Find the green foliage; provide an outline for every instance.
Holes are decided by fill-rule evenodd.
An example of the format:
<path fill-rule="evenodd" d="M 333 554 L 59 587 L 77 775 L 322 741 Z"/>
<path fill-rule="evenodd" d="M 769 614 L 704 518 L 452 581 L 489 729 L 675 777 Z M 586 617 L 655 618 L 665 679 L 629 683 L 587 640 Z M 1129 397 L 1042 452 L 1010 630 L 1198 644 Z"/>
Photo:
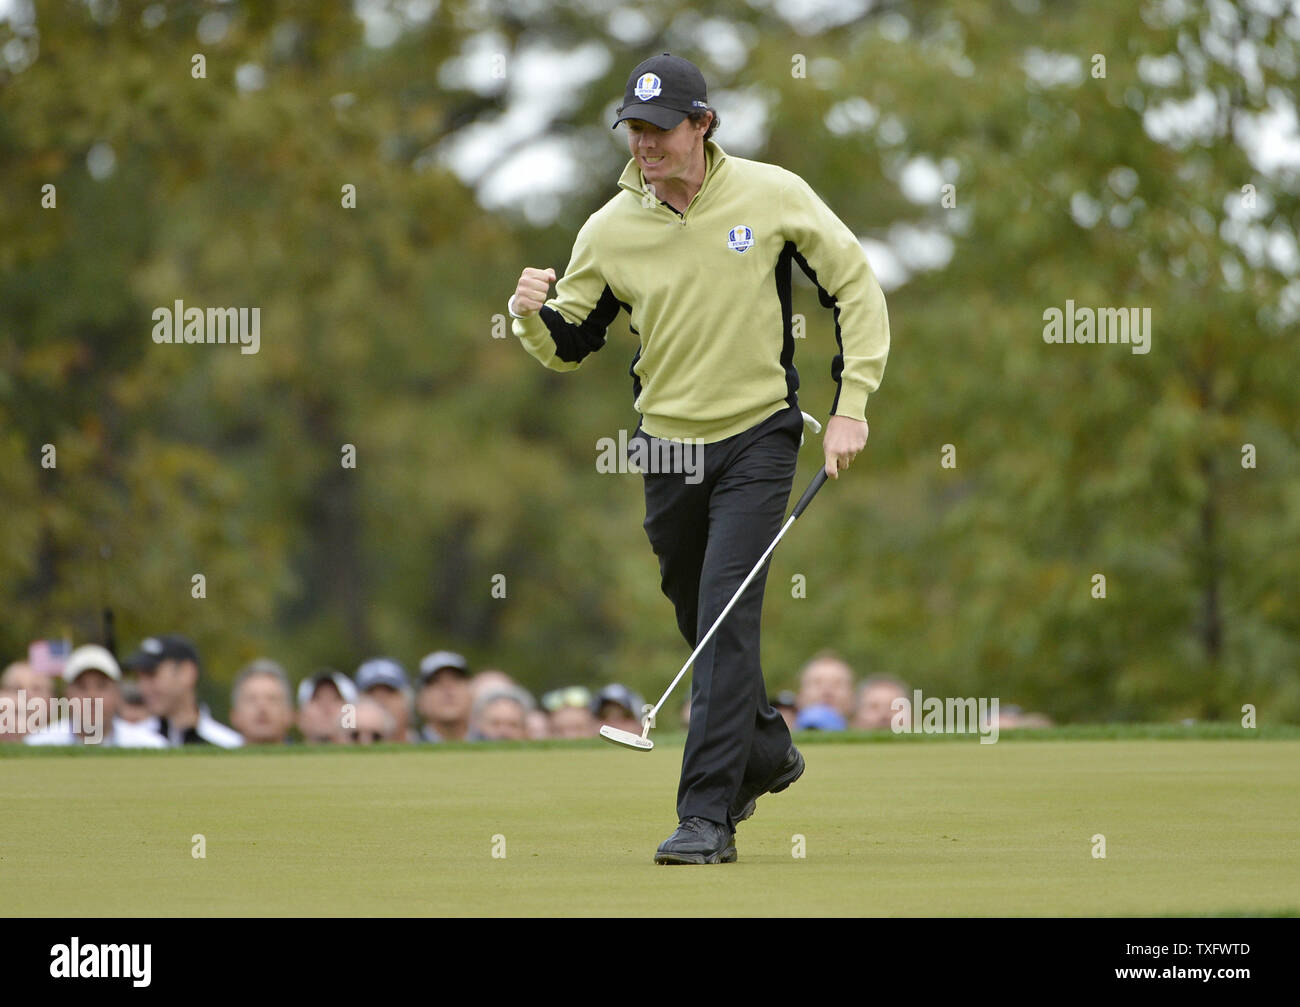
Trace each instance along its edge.
<path fill-rule="evenodd" d="M 1240 250 L 1230 212 L 1247 183 L 1258 191 L 1257 230 L 1295 242 L 1296 176 L 1260 172 L 1232 136 L 1277 90 L 1294 95 L 1298 20 L 1238 9 L 1223 23 L 1197 2 L 1174 24 L 1159 5 L 1045 3 L 1028 15 L 1003 2 L 904 3 L 849 23 L 802 35 L 762 3 L 729 14 L 752 45 L 742 70 L 720 68 L 692 45 L 700 17 L 676 2 L 642 7 L 656 34 L 640 43 L 617 42 L 585 3 L 522 16 L 505 5 L 443 4 L 386 48 L 372 48 L 347 4 L 169 4 L 155 26 L 133 2 L 98 24 L 98 5 L 38 3 L 36 59 L 0 75 L 0 655 L 14 655 L 38 635 L 96 639 L 104 600 L 115 609 L 123 646 L 150 632 L 183 629 L 201 645 L 217 693 L 244 660 L 269 652 L 298 675 L 386 651 L 409 663 L 443 645 L 509 671 L 534 689 L 618 679 L 656 694 L 685 656 L 643 531 L 640 482 L 595 473 L 596 440 L 636 426 L 626 369 L 637 346 L 623 317 L 576 375 L 549 374 L 493 329 L 523 265 L 564 267 L 576 228 L 610 196 L 626 155 L 605 117 L 635 62 L 667 47 L 702 64 L 728 135 L 723 91 L 751 88 L 767 103 L 767 137 L 753 156 L 797 171 L 860 236 L 885 241 L 909 227 L 948 235 L 952 259 L 887 293 L 894 341 L 863 464 L 824 493 L 779 549 L 770 574 L 763 656 L 772 688 L 791 684 L 800 662 L 831 644 L 863 673 L 892 671 L 931 694 L 987 694 L 1064 719 L 1229 718 L 1253 702 L 1262 721 L 1300 721 L 1300 475 L 1296 447 L 1300 366 L 1283 300 L 1295 266 Z M 457 89 L 441 73 L 484 31 L 496 30 L 509 67 L 526 46 L 604 44 L 612 59 L 538 135 L 569 137 L 584 154 L 580 188 L 549 227 L 484 209 L 431 152 L 504 110 L 509 94 Z M 153 344 L 151 311 L 181 298 L 189 306 L 260 306 L 261 351 Z M 1152 308 L 1152 351 L 1043 342 L 1043 311 L 1075 304 Z M 824 418 L 831 401 L 832 321 L 802 277 L 795 300 L 809 327 L 798 353 L 803 408 Z M 1222 110 L 1212 133 L 1187 143 L 1152 139 L 1143 113 L 1205 87 Z M 929 157 L 955 187 L 956 208 L 909 202 L 897 183 L 915 157 Z M 1076 56 L 1083 76 L 1053 86 L 1025 73 L 1031 49 Z M 1237 33 L 1261 52 L 1258 85 L 1207 36 Z M 876 110 L 871 123 L 833 133 L 826 124 L 853 97 Z M 1171 54 L 1182 73 L 1165 87 L 1143 80 L 1139 61 Z M 230 21 L 219 42 L 197 41 L 199 20 L 219 9 Z M 95 179 L 86 160 L 98 143 L 113 149 L 114 171 Z M 261 66 L 262 88 L 236 86 L 242 64 Z M 810 479 L 821 453 L 811 437 L 797 483 Z M 44 184 L 57 186 L 57 209 L 40 207 Z M 207 56 L 207 79 L 189 73 L 196 52 Z M 207 598 L 191 598 L 193 574 L 205 574 Z M 41 468 L 42 445 L 57 448 L 57 468 Z M 795 573 L 807 576 L 807 598 L 790 596 Z M 1090 76 L 1093 53 L 1106 55 L 1106 77 Z M 956 468 L 939 466 L 943 444 L 955 445 Z M 1095 573 L 1106 575 L 1107 598 L 1090 596 Z M 1257 448 L 1257 468 L 1241 467 L 1244 443 Z M 339 464 L 345 444 L 356 446 L 356 469 Z"/>

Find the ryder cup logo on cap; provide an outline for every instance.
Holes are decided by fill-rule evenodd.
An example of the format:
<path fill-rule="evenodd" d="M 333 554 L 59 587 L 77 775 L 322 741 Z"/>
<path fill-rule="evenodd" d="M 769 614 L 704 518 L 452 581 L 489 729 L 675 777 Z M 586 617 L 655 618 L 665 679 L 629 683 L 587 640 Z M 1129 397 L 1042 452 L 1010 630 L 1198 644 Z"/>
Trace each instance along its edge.
<path fill-rule="evenodd" d="M 690 112 L 708 108 L 706 83 L 700 69 L 688 60 L 665 52 L 641 62 L 630 72 L 625 86 L 622 104 L 617 109 L 614 125 L 627 120 L 643 120 L 661 129 L 673 130 Z"/>
<path fill-rule="evenodd" d="M 662 93 L 662 83 L 659 77 L 653 73 L 646 73 L 639 78 L 634 93 L 642 102 L 658 96 Z"/>
<path fill-rule="evenodd" d="M 752 229 L 744 225 L 738 225 L 730 230 L 728 234 L 728 247 L 740 253 L 744 252 L 754 244 Z"/>

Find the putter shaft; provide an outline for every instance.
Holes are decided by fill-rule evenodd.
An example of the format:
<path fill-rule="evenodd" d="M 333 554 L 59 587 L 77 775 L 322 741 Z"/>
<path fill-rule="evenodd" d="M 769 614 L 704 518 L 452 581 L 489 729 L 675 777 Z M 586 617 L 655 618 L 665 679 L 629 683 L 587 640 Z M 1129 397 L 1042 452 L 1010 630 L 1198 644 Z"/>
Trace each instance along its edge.
<path fill-rule="evenodd" d="M 648 739 L 649 727 L 659 710 L 726 617 L 759 572 L 784 535 L 801 514 L 828 478 L 823 465 L 772 542 L 767 548 L 675 677 L 660 699 L 643 719 L 643 737 Z"/>

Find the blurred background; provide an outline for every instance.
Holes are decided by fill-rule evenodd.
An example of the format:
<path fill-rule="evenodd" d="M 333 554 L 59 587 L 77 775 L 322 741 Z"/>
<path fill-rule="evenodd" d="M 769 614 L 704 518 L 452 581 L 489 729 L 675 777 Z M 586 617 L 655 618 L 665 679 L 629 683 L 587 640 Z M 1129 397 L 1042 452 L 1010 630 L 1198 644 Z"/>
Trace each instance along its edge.
<path fill-rule="evenodd" d="M 727 154 L 777 163 L 802 176 L 861 239 L 888 298 L 893 345 L 860 464 L 825 491 L 777 551 L 768 580 L 763 661 L 771 691 L 794 687 L 799 666 L 825 647 L 844 655 L 859 676 L 894 675 L 936 696 L 994 695 L 1060 721 L 1237 719 L 1248 702 L 1264 721 L 1300 721 L 1300 315 L 1298 74 L 1300 6 L 1287 2 L 753 0 L 704 11 L 679 2 L 109 2 L 0 0 L 0 665 L 21 658 L 36 638 L 102 642 L 107 606 L 123 652 L 150 633 L 185 632 L 204 654 L 203 697 L 222 715 L 238 667 L 270 654 L 295 677 L 387 653 L 411 666 L 436 647 L 505 671 L 533 691 L 620 681 L 655 699 L 686 655 L 645 534 L 641 477 L 597 472 L 598 440 L 636 429 L 628 367 L 638 346 L 622 315 L 576 374 L 545 371 L 510 336 L 504 306 L 524 265 L 563 271 L 578 227 L 613 195 L 628 154 L 624 131 L 609 129 L 631 68 L 667 50 L 703 68 Z M 184 305 L 260 308 L 260 350 L 154 343 L 155 308 Z M 1067 304 L 1151 309 L 1151 350 L 1044 342 L 1044 312 Z M 800 406 L 824 421 L 832 399 L 833 320 L 798 273 Z M 795 492 L 821 464 L 820 439 L 808 438 Z"/>

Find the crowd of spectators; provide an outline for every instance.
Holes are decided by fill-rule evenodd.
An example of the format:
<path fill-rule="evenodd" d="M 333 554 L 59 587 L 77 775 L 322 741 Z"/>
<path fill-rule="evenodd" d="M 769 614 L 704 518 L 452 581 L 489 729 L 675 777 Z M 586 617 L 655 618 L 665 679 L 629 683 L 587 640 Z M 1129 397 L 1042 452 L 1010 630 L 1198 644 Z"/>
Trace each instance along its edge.
<path fill-rule="evenodd" d="M 88 643 L 61 657 L 45 643 L 32 647 L 28 660 L 11 663 L 0 675 L 0 741 L 44 745 L 99 744 L 119 747 L 160 748 L 202 743 L 230 749 L 239 745 L 425 743 L 595 737 L 603 723 L 631 732 L 641 732 L 644 699 L 625 685 L 613 683 L 597 689 L 575 684 L 535 696 L 501 669 L 472 670 L 463 654 L 439 649 L 421 658 L 412 675 L 400 661 L 382 656 L 364 661 L 351 677 L 329 667 L 316 670 L 293 685 L 283 665 L 268 658 L 255 659 L 238 672 L 231 693 L 230 727 L 217 721 L 198 697 L 203 664 L 194 643 L 181 635 L 149 636 L 120 664 L 106 648 Z M 798 673 L 798 691 L 783 691 L 771 698 L 793 730 L 888 730 L 895 715 L 894 700 L 909 697 L 907 685 L 895 678 L 875 674 L 858 683 L 850 664 L 829 651 L 810 659 Z M 689 703 L 680 706 L 682 727 L 689 723 Z"/>

